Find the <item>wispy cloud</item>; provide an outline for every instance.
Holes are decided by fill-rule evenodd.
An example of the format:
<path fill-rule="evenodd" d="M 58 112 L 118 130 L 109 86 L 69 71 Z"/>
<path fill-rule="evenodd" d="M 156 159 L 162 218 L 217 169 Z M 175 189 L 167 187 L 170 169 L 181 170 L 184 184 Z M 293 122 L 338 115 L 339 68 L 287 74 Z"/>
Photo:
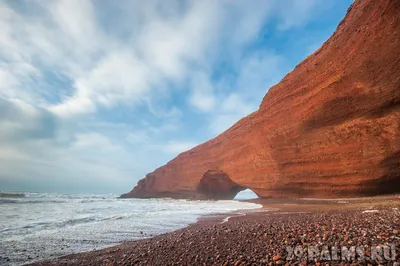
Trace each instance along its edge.
<path fill-rule="evenodd" d="M 254 0 L 248 1 L 228 1 L 156 0 L 150 1 L 122 0 L 117 2 L 82 0 L 6 1 L 0 2 L 0 127 L 0 166 L 2 170 L 0 182 L 27 181 L 27 187 L 36 180 L 58 184 L 85 183 L 85 189 L 90 190 L 92 186 L 104 191 L 110 184 L 110 180 L 117 180 L 114 191 L 122 192 L 145 174 L 185 150 L 221 132 L 243 116 L 257 109 L 262 97 L 271 85 L 278 81 L 292 64 L 279 50 L 279 39 L 272 38 L 279 33 L 300 28 L 310 22 L 321 6 L 318 1 L 304 2 L 293 0 L 287 2 Z M 265 35 L 270 33 L 270 44 Z"/>

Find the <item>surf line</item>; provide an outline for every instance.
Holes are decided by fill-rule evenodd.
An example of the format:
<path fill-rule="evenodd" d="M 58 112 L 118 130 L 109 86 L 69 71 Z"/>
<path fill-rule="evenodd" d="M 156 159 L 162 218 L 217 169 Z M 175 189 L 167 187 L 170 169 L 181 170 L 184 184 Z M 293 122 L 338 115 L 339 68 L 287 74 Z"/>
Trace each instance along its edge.
<path fill-rule="evenodd" d="M 235 217 L 245 216 L 247 214 L 245 213 L 239 213 L 237 214 L 238 215 L 228 216 L 221 222 L 219 223 L 222 224 L 228 222 L 230 218 Z"/>

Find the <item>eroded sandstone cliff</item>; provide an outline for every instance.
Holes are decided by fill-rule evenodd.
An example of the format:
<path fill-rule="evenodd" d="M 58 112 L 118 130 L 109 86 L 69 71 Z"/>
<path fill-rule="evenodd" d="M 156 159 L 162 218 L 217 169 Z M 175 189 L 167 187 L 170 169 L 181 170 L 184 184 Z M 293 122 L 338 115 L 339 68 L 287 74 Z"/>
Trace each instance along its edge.
<path fill-rule="evenodd" d="M 334 197 L 371 195 L 400 192 L 400 0 L 357 0 L 351 7 L 333 35 L 322 47 L 303 61 L 279 83 L 271 88 L 262 101 L 259 110 L 243 118 L 229 129 L 215 138 L 181 154 L 171 161 L 140 180 L 137 186 L 122 197 L 162 197 L 166 196 L 178 198 L 232 198 L 241 189 L 250 188 L 261 197 Z M 206 177 L 210 173 L 218 173 L 217 178 Z M 218 175 L 223 178 L 223 185 L 219 184 Z M 207 185 L 207 190 L 201 190 L 204 181 Z M 223 188 L 219 194 L 218 187 Z"/>

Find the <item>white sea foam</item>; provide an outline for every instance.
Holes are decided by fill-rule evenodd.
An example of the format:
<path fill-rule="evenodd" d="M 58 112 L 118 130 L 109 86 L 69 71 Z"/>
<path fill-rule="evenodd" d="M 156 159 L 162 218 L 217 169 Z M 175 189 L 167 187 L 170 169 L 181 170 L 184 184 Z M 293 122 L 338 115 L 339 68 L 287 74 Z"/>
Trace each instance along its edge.
<path fill-rule="evenodd" d="M 377 210 L 365 210 L 361 213 L 376 213 L 380 211 Z"/>
<path fill-rule="evenodd" d="M 238 213 L 237 215 L 233 216 L 229 216 L 225 217 L 221 223 L 222 224 L 228 222 L 230 218 L 235 217 L 243 216 L 247 214 L 245 213 Z"/>
<path fill-rule="evenodd" d="M 223 213 L 244 209 L 254 209 L 262 206 L 258 204 L 235 201 L 196 201 L 165 199 L 118 199 L 116 195 L 79 195 L 40 193 L 25 193 L 24 196 L 4 195 L 0 200 L 1 223 L 0 228 L 0 266 L 4 263 L 15 265 L 62 255 L 101 248 L 117 244 L 127 240 L 138 239 L 175 230 L 185 226 L 196 221 L 199 216 L 208 214 Z"/>

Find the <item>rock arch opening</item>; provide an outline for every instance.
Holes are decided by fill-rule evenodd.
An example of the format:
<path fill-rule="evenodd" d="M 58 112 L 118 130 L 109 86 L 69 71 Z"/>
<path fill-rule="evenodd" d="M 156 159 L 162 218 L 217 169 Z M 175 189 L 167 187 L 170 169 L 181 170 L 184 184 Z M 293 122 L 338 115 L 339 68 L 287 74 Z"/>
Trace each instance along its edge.
<path fill-rule="evenodd" d="M 228 174 L 221 170 L 208 170 L 203 176 L 197 188 L 197 192 L 205 198 L 207 199 L 226 200 L 230 200 L 234 198 L 241 191 L 247 189 L 239 185 L 233 181 L 231 179 Z"/>
<path fill-rule="evenodd" d="M 247 200 L 256 199 L 260 197 L 252 190 L 248 188 L 246 188 L 246 189 L 239 192 L 234 198 L 234 200 Z"/>

